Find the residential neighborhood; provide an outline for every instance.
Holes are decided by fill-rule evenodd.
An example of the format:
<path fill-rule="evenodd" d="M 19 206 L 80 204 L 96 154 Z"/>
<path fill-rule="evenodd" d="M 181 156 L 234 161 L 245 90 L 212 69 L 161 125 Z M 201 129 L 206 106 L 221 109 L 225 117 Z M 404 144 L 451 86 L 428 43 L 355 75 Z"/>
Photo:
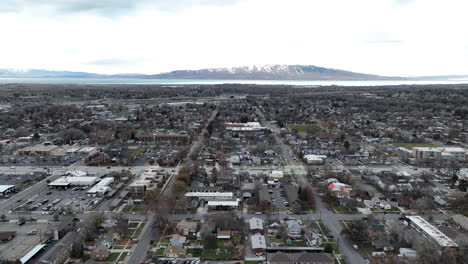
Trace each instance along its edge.
<path fill-rule="evenodd" d="M 166 264 L 251 263 L 349 263 L 466 263 L 468 255 L 468 131 L 467 88 L 407 87 L 346 88 L 336 87 L 307 88 L 280 86 L 234 85 L 189 85 L 171 89 L 163 86 L 121 87 L 109 90 L 104 86 L 65 87 L 58 89 L 32 84 L 11 92 L 8 85 L 2 85 L 0 92 L 0 126 L 2 130 L 0 154 L 0 263 L 56 264 L 61 263 L 162 263 Z"/>

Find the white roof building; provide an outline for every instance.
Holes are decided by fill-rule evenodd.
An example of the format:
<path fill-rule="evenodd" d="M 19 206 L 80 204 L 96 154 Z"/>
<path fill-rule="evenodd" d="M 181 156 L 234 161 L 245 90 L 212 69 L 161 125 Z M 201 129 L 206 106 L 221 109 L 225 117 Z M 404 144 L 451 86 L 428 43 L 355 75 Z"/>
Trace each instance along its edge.
<path fill-rule="evenodd" d="M 412 226 L 418 231 L 424 235 L 430 238 L 438 244 L 439 246 L 444 247 L 458 247 L 458 244 L 451 239 L 443 233 L 420 216 L 408 216 L 407 218 L 410 222 L 410 226 Z"/>
<path fill-rule="evenodd" d="M 206 198 L 216 198 L 231 199 L 234 197 L 234 193 L 232 192 L 221 192 L 217 191 L 213 192 L 192 191 L 185 193 L 186 198 L 187 197 L 191 197 Z"/>
<path fill-rule="evenodd" d="M 49 182 L 49 186 L 61 187 L 74 186 L 90 186 L 94 184 L 98 181 L 98 177 L 81 177 L 67 176 L 63 176 L 54 181 L 50 183 Z"/>
<path fill-rule="evenodd" d="M 270 177 L 275 178 L 283 178 L 284 174 L 283 171 L 279 170 L 274 170 L 270 173 Z"/>
<path fill-rule="evenodd" d="M 266 249 L 266 241 L 264 236 L 260 234 L 255 234 L 251 236 L 252 248 L 253 249 Z"/>
<path fill-rule="evenodd" d="M 86 192 L 87 194 L 102 195 L 103 195 L 111 189 L 109 186 L 114 180 L 114 178 L 112 177 L 107 177 L 103 179 L 98 183 L 91 188 Z"/>
<path fill-rule="evenodd" d="M 87 173 L 83 171 L 78 170 L 76 171 L 69 171 L 65 174 L 68 176 L 79 177 L 83 177 L 87 175 Z"/>
<path fill-rule="evenodd" d="M 0 185 L 0 193 L 2 193 L 2 194 L 7 191 L 15 187 L 15 185 Z"/>
<path fill-rule="evenodd" d="M 255 217 L 253 217 L 249 220 L 250 230 L 263 230 L 263 220 L 259 218 Z"/>
<path fill-rule="evenodd" d="M 238 207 L 239 203 L 239 199 L 232 201 L 208 201 L 208 205 L 209 207 L 216 206 L 236 207 Z"/>

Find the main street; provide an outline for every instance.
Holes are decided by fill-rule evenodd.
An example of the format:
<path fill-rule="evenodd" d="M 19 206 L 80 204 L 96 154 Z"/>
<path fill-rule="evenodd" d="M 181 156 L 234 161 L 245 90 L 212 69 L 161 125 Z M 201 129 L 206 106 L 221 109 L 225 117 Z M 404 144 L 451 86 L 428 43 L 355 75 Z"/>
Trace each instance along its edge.
<path fill-rule="evenodd" d="M 346 257 L 347 263 L 356 264 L 360 264 L 365 263 L 364 258 L 355 250 L 350 242 L 342 237 L 341 232 L 343 228 L 338 217 L 325 206 L 324 205 L 315 188 L 314 193 L 316 204 L 316 210 L 324 221 L 323 222 L 326 227 L 332 234 L 337 241 L 339 251 Z M 264 126 L 270 128 L 277 143 L 280 144 L 283 156 L 289 166 L 296 166 L 300 170 L 305 171 L 305 168 L 300 164 L 296 160 L 291 149 L 283 142 L 278 134 L 278 130 L 272 128 L 271 124 L 266 119 L 263 112 L 256 106 L 256 111 Z M 308 185 L 309 183 L 305 173 L 294 173 L 295 179 L 298 185 Z"/>
<path fill-rule="evenodd" d="M 153 224 L 154 220 L 154 213 L 149 211 L 148 212 L 148 220 L 145 226 L 138 239 L 138 243 L 134 247 L 132 251 L 130 256 L 126 258 L 125 263 L 132 264 L 140 263 L 144 261 L 146 257 L 147 253 L 151 247 L 150 241 L 156 238 L 157 229 L 156 231 Z M 214 119 L 218 113 L 218 109 L 215 109 L 211 114 L 205 126 L 202 130 L 197 139 L 192 145 L 185 160 L 177 167 L 182 166 L 190 164 L 190 157 L 195 153 L 199 152 L 202 148 L 206 139 L 204 134 L 208 132 L 207 127 Z M 169 179 L 169 180 L 166 184 L 164 189 L 161 195 L 167 195 L 172 196 L 174 193 L 173 188 L 174 176 Z"/>

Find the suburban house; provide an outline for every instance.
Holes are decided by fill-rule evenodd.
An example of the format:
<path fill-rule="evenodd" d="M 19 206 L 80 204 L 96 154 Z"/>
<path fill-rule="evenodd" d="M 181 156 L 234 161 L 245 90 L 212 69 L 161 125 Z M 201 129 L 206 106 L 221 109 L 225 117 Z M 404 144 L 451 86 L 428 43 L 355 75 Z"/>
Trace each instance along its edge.
<path fill-rule="evenodd" d="M 103 246 L 107 248 L 108 249 L 112 248 L 113 244 L 113 235 L 107 235 L 100 237 L 95 240 L 95 244 L 96 248 Z"/>
<path fill-rule="evenodd" d="M 164 251 L 164 256 L 168 258 L 172 258 L 185 257 L 186 253 L 186 249 L 180 246 L 169 245 Z"/>
<path fill-rule="evenodd" d="M 182 236 L 178 234 L 174 234 L 174 236 L 173 234 L 170 240 L 170 244 L 176 246 L 183 246 L 186 242 L 186 237 L 184 236 Z"/>
<path fill-rule="evenodd" d="M 196 232 L 197 228 L 197 223 L 195 222 L 190 222 L 185 220 L 181 220 L 183 221 L 178 222 L 176 228 L 176 232 L 180 233 L 184 236 L 190 235 L 188 234 Z"/>
<path fill-rule="evenodd" d="M 255 234 L 251 236 L 252 250 L 255 254 L 259 255 L 266 251 L 266 241 L 264 236 L 260 234 Z"/>
<path fill-rule="evenodd" d="M 254 217 L 249 220 L 250 231 L 253 235 L 255 233 L 259 233 L 263 232 L 263 220 L 259 218 Z"/>
<path fill-rule="evenodd" d="M 217 233 L 217 239 L 230 239 L 231 237 L 231 231 L 226 231 L 218 230 Z"/>
<path fill-rule="evenodd" d="M 297 239 L 301 237 L 301 233 L 302 229 L 301 226 L 297 220 L 289 220 L 285 223 L 287 223 L 287 232 L 289 237 L 293 239 Z"/>

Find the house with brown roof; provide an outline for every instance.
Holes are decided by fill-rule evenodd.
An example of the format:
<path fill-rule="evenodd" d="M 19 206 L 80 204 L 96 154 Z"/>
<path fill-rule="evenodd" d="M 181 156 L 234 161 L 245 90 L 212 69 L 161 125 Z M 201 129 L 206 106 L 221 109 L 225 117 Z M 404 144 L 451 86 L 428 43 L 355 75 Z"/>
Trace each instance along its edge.
<path fill-rule="evenodd" d="M 218 230 L 217 233 L 217 239 L 230 239 L 231 237 L 231 231 L 226 231 Z"/>
<path fill-rule="evenodd" d="M 171 245 L 172 246 L 168 246 L 164 251 L 164 256 L 170 258 L 172 258 L 185 257 L 186 253 L 186 249 L 181 246 L 177 246 Z"/>

